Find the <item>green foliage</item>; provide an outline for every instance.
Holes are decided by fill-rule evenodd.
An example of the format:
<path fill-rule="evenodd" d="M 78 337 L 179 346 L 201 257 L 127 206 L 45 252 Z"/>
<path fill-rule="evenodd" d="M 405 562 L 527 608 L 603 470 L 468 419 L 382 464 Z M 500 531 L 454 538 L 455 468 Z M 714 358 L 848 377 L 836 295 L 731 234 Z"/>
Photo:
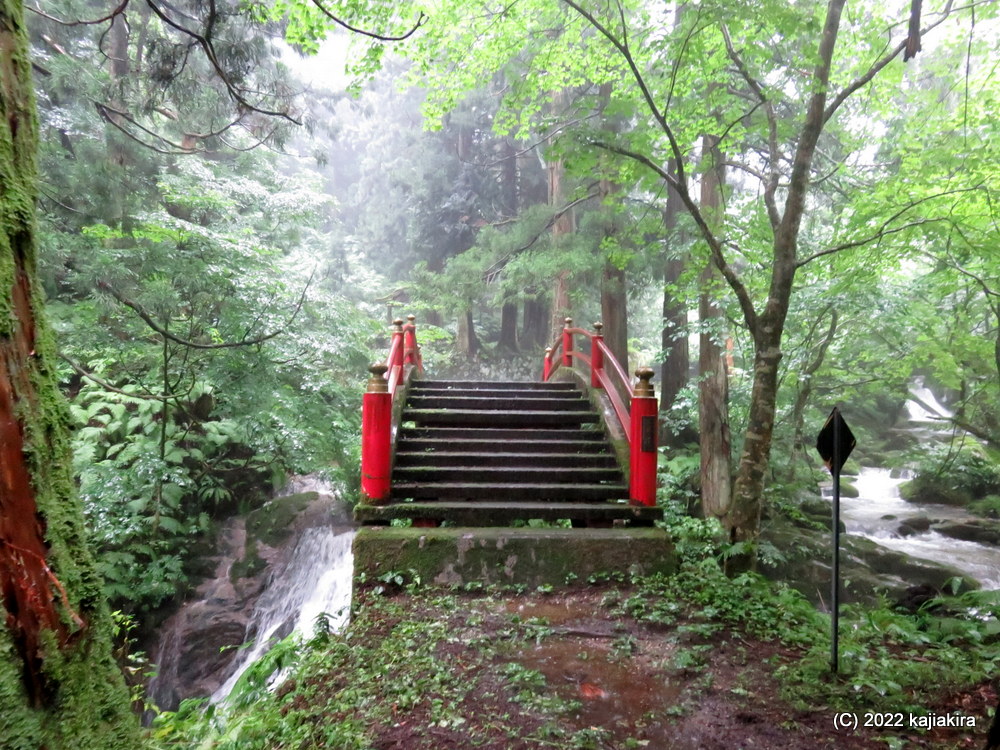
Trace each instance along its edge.
<path fill-rule="evenodd" d="M 989 457 L 978 443 L 963 436 L 947 444 L 933 444 L 925 447 L 921 452 L 915 478 L 900 487 L 903 496 L 915 502 L 926 502 L 959 505 L 968 505 L 974 500 L 984 500 L 987 496 L 1000 494 L 1000 465 Z M 989 509 L 989 502 L 984 507 Z"/>

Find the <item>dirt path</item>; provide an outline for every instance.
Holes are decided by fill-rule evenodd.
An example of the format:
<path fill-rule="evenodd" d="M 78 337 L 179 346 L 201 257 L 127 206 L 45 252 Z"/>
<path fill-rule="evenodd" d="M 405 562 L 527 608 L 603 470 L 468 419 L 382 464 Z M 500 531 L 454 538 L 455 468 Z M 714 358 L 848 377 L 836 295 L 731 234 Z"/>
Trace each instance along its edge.
<path fill-rule="evenodd" d="M 927 711 L 973 718 L 976 727 L 921 730 L 910 715 L 869 717 L 891 727 L 837 728 L 835 711 L 821 707 L 795 710 L 783 696 L 776 670 L 801 656 L 794 649 L 757 640 L 693 614 L 664 610 L 660 623 L 630 617 L 628 591 L 586 589 L 568 593 L 495 599 L 487 597 L 463 598 L 459 607 L 439 607 L 430 600 L 413 599 L 418 618 L 445 619 L 448 637 L 437 644 L 433 652 L 462 688 L 458 693 L 444 689 L 373 727 L 378 749 L 441 750 L 475 747 L 502 750 L 549 747 L 610 749 L 703 750 L 746 748 L 889 748 L 982 748 L 988 726 L 987 709 L 996 704 L 996 693 L 987 686 L 942 698 Z M 865 721 L 865 708 L 857 707 L 838 722 Z M 395 623 L 382 621 L 383 637 L 392 637 Z M 449 720 L 440 719 L 442 702 L 450 706 Z"/>

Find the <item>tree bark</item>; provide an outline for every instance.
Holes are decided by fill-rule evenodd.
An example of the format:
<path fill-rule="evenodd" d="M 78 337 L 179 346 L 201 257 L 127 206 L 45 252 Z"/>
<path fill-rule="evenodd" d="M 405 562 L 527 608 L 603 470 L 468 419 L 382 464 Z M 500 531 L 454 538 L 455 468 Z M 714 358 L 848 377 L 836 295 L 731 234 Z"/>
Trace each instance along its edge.
<path fill-rule="evenodd" d="M 518 347 L 517 334 L 518 310 L 518 305 L 514 302 L 503 303 L 501 310 L 501 322 L 499 338 L 497 345 L 499 349 L 505 350 L 510 352 L 517 351 Z"/>
<path fill-rule="evenodd" d="M 813 76 L 813 91 L 799 137 L 786 194 L 785 206 L 775 231 L 770 289 L 763 311 L 759 314 L 752 314 L 744 309 L 749 329 L 754 340 L 754 377 L 744 445 L 734 485 L 732 510 L 726 520 L 731 540 L 755 545 L 758 537 L 763 495 L 769 463 L 776 409 L 779 364 L 782 356 L 781 342 L 796 270 L 797 241 L 809 185 L 810 171 L 817 143 L 825 122 L 825 105 L 829 84 L 830 68 L 845 0 L 830 0 L 819 47 L 818 61 Z M 734 562 L 733 569 L 752 566 L 754 559 L 752 554 Z"/>
<path fill-rule="evenodd" d="M 458 321 L 457 339 L 456 344 L 458 351 L 470 360 L 474 359 L 478 354 L 480 347 L 479 341 L 475 331 L 473 315 L 471 310 L 467 310 L 462 314 L 460 314 Z"/>
<path fill-rule="evenodd" d="M 610 257 L 605 257 L 602 271 L 601 286 L 601 310 L 604 341 L 615 358 L 626 372 L 629 372 L 628 347 L 627 277 L 624 269 L 617 266 Z M 600 180 L 599 190 L 601 201 L 601 209 L 605 216 L 604 225 L 604 237 L 612 241 L 612 246 L 619 233 L 619 228 L 615 209 L 609 204 L 613 196 L 621 193 L 621 188 L 614 181 L 606 177 Z M 610 101 L 612 86 L 609 82 L 601 85 L 599 94 L 603 110 Z M 603 129 L 613 137 L 617 130 L 617 124 L 605 114 L 602 125 Z"/>
<path fill-rule="evenodd" d="M 549 341 L 554 340 L 564 326 L 564 319 L 571 314 L 569 298 L 569 275 L 566 270 L 557 274 L 554 280 L 553 296 L 550 311 L 551 316 Z M 560 159 L 548 163 L 548 205 L 554 211 L 558 210 L 567 203 L 565 184 L 566 172 L 564 163 Z M 551 230 L 553 246 L 558 249 L 562 243 L 563 239 L 575 231 L 575 217 L 572 209 L 564 212 L 555 220 Z M 559 92 L 554 97 L 553 105 L 558 111 L 563 108 L 566 96 L 565 92 Z"/>
<path fill-rule="evenodd" d="M 670 243 L 674 240 L 678 217 L 683 207 L 677 191 L 668 185 L 666 206 L 663 213 L 664 227 L 667 239 L 664 245 L 665 255 L 664 261 L 661 345 L 664 357 L 661 370 L 661 423 L 663 427 L 662 442 L 666 445 L 676 448 L 697 440 L 697 436 L 691 429 L 675 432 L 669 428 L 670 420 L 664 418 L 665 414 L 672 409 L 679 394 L 686 385 L 690 376 L 690 358 L 688 332 L 688 310 L 686 302 L 675 293 L 687 263 L 683 258 L 671 257 Z M 676 176 L 676 168 L 671 160 L 667 171 Z"/>
<path fill-rule="evenodd" d="M 522 347 L 526 349 L 532 347 L 546 347 L 555 339 L 547 339 L 548 332 L 549 312 L 544 300 L 534 299 L 526 299 L 523 304 L 521 343 Z"/>
<path fill-rule="evenodd" d="M 0 470 L 0 716 L 5 717 L 3 744 L 13 747 L 135 748 L 139 743 L 123 682 L 111 656 L 111 637 L 99 581 L 86 546 L 81 505 L 73 493 L 67 407 L 58 390 L 55 346 L 44 318 L 42 294 L 36 275 L 36 164 L 37 130 L 26 29 L 20 0 L 0 0 Z"/>
<path fill-rule="evenodd" d="M 701 275 L 702 290 L 699 299 L 699 317 L 702 330 L 699 337 L 699 421 L 700 467 L 702 511 L 705 517 L 725 518 L 731 504 L 731 441 L 728 410 L 728 374 L 722 348 L 719 344 L 721 311 L 715 303 L 712 285 L 716 275 L 710 262 Z M 725 180 L 725 168 L 716 137 L 707 135 L 702 138 L 703 160 L 710 165 L 701 180 L 701 210 L 710 226 L 714 228 L 720 226 L 722 208 L 721 193 Z"/>

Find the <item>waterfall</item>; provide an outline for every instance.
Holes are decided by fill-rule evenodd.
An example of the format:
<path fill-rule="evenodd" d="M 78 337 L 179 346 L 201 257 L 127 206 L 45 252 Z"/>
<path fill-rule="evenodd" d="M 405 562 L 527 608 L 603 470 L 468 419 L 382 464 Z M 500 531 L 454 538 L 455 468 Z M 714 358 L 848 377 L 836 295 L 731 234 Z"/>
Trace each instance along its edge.
<path fill-rule="evenodd" d="M 146 688 L 150 702 L 163 710 L 174 710 L 184 698 L 212 696 L 215 701 L 223 699 L 246 669 L 274 643 L 294 631 L 310 637 L 318 614 L 326 613 L 335 629 L 346 624 L 351 602 L 353 563 L 352 551 L 353 527 L 350 508 L 338 498 L 338 491 L 315 475 L 292 478 L 271 503 L 279 504 L 289 497 L 293 502 L 271 518 L 285 518 L 281 513 L 295 513 L 291 520 L 282 520 L 285 538 L 269 542 L 248 535 L 246 517 L 233 517 L 220 527 L 213 556 L 214 574 L 200 584 L 188 601 L 163 622 L 149 651 L 158 671 Z M 233 574 L 234 566 L 255 560 L 268 566 L 258 573 Z M 313 493 L 303 506 L 302 493 Z M 269 512 L 267 505 L 258 512 Z"/>
<path fill-rule="evenodd" d="M 347 622 L 351 599 L 353 563 L 351 557 L 352 531 L 336 533 L 329 527 L 307 528 L 299 538 L 287 564 L 270 576 L 267 586 L 255 605 L 246 633 L 253 643 L 244 652 L 231 674 L 211 698 L 216 702 L 223 700 L 249 666 L 266 653 L 275 642 L 294 632 L 309 636 L 319 615 L 327 613 L 335 630 L 342 628 Z"/>

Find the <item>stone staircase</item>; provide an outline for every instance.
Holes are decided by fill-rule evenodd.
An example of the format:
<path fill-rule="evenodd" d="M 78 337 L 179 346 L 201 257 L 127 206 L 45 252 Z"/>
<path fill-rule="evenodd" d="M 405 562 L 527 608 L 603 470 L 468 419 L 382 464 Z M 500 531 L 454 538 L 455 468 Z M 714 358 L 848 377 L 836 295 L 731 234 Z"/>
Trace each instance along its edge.
<path fill-rule="evenodd" d="M 491 382 L 431 380 L 415 382 L 411 388 L 397 439 L 390 503 L 380 505 L 359 505 L 354 512 L 359 523 L 382 526 L 396 519 L 411 519 L 416 526 L 509 526 L 516 521 L 568 519 L 573 527 L 648 526 L 663 515 L 661 509 L 628 504 L 628 488 L 596 411 L 581 391 L 568 382 Z"/>

